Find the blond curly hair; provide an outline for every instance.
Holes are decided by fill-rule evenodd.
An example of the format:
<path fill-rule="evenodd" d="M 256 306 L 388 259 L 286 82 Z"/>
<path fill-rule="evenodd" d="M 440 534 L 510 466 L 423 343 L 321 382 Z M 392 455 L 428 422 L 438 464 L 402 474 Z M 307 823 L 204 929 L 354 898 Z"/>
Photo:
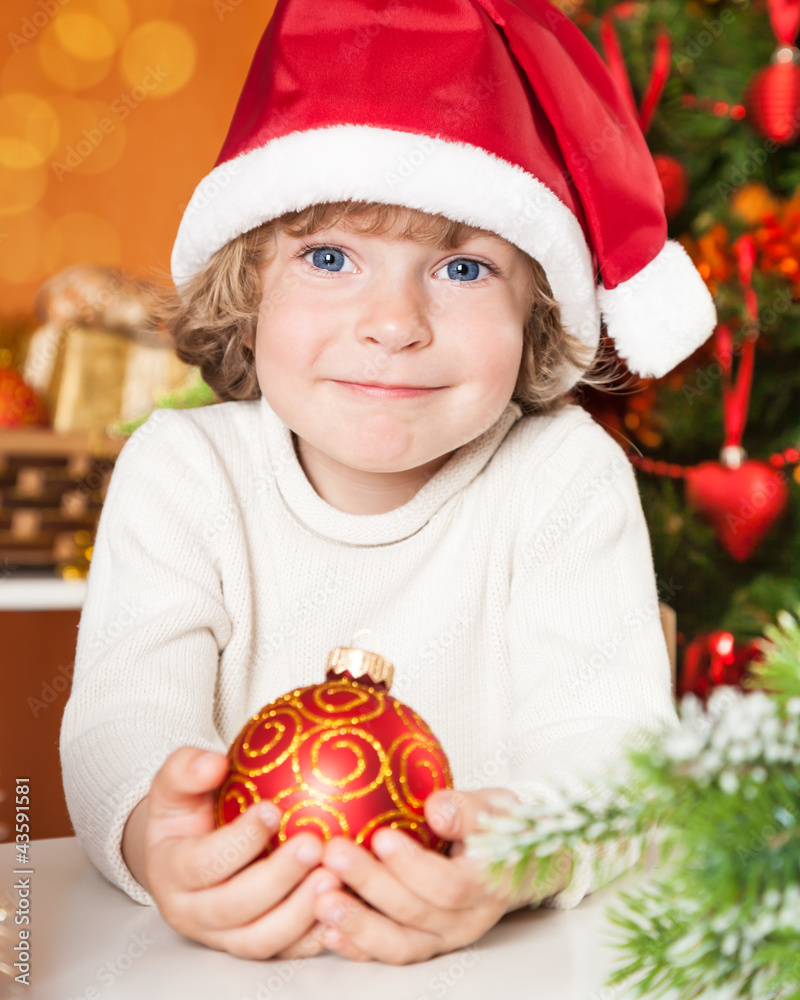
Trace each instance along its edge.
<path fill-rule="evenodd" d="M 338 224 L 351 231 L 376 235 L 389 234 L 446 250 L 458 249 L 469 236 L 484 231 L 443 217 L 391 204 L 347 201 L 315 204 L 299 211 L 290 211 L 228 241 L 177 293 L 173 287 L 163 286 L 156 307 L 163 323 L 172 335 L 178 357 L 197 368 L 220 400 L 249 400 L 261 396 L 252 350 L 262 292 L 261 273 L 274 256 L 276 230 L 299 238 Z M 549 413 L 572 401 L 571 392 L 561 393 L 558 383 L 563 365 L 572 364 L 584 373 L 575 384 L 606 385 L 618 375 L 614 352 L 606 352 L 604 341 L 596 352 L 562 327 L 560 309 L 539 262 L 525 253 L 530 266 L 529 315 L 523 329 L 523 353 L 512 398 L 526 415 Z"/>

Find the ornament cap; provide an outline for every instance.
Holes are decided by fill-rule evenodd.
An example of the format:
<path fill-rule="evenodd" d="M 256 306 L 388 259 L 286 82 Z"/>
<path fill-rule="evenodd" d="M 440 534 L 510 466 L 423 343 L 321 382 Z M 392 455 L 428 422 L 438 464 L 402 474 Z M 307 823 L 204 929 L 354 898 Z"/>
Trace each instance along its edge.
<path fill-rule="evenodd" d="M 329 653 L 326 671 L 326 676 L 348 673 L 352 679 L 357 680 L 364 677 L 368 683 L 378 684 L 383 683 L 387 692 L 391 688 L 394 668 L 392 663 L 387 659 L 371 651 L 355 647 L 340 647 L 335 648 Z"/>
<path fill-rule="evenodd" d="M 725 468 L 734 469 L 740 468 L 747 459 L 747 454 L 744 449 L 739 446 L 733 445 L 725 445 L 720 452 L 720 462 Z"/>
<path fill-rule="evenodd" d="M 789 64 L 798 65 L 800 62 L 800 49 L 791 44 L 785 44 L 779 46 L 773 53 L 771 60 L 771 64 Z"/>

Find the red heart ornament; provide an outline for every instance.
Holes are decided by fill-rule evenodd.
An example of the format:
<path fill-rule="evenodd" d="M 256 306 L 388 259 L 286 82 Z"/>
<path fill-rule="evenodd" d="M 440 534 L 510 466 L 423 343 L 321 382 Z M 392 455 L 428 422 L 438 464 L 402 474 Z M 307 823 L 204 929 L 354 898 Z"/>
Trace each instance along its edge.
<path fill-rule="evenodd" d="M 788 502 L 788 490 L 785 473 L 761 461 L 749 460 L 737 468 L 728 468 L 713 460 L 685 470 L 687 503 L 714 526 L 718 539 L 735 560 L 744 561 L 750 557 L 776 520 L 781 516 Z"/>

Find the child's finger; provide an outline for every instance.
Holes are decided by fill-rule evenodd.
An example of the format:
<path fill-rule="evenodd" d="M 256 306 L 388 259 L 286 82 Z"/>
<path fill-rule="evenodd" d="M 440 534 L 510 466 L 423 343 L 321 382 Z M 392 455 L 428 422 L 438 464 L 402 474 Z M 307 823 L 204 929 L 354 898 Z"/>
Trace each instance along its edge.
<path fill-rule="evenodd" d="M 507 811 L 512 803 L 520 801 L 517 795 L 509 789 L 499 788 L 482 788 L 474 791 L 442 790 L 431 793 L 425 801 L 424 812 L 427 821 L 439 836 L 452 840 L 463 840 L 466 836 L 479 831 L 481 825 L 478 818 L 480 813 L 500 814 Z"/>
<path fill-rule="evenodd" d="M 302 926 L 297 925 L 293 941 L 307 930 L 314 915 L 313 908 L 316 887 L 341 888 L 341 883 L 334 874 L 295 859 L 291 846 L 284 845 L 266 859 L 260 860 L 234 877 L 204 891 L 188 893 L 188 903 L 192 920 L 211 931 L 234 929 L 248 925 L 276 906 L 292 899 L 291 913 L 294 917 L 301 912 L 306 923 Z M 316 836 L 309 832 L 296 839 Z"/>
<path fill-rule="evenodd" d="M 333 924 L 322 924 L 320 930 L 320 938 L 324 947 L 335 952 L 342 957 L 353 961 L 364 962 L 374 961 L 373 957 L 355 944 L 349 937 Z"/>
<path fill-rule="evenodd" d="M 330 878 L 330 873 L 321 870 L 310 875 L 285 899 L 275 904 L 262 892 L 252 885 L 247 888 L 248 896 L 259 902 L 260 916 L 243 926 L 240 919 L 235 925 L 225 929 L 205 931 L 202 939 L 213 947 L 223 949 L 243 958 L 258 959 L 273 957 L 298 946 L 299 941 L 303 940 L 303 947 L 312 951 L 316 943 L 307 937 L 316 922 L 313 907 L 317 886 Z M 253 870 L 262 865 L 266 869 L 273 856 L 254 866 Z"/>
<path fill-rule="evenodd" d="M 471 909 L 480 904 L 485 894 L 482 886 L 463 865 L 436 852 L 424 848 L 412 838 L 398 830 L 379 829 L 373 838 L 371 846 L 379 861 L 368 851 L 360 851 L 344 837 L 335 837 L 327 844 L 323 864 L 332 870 L 365 901 L 397 923 L 435 934 L 442 928 L 443 911 Z M 317 916 L 321 919 L 326 915 L 317 907 Z"/>
<path fill-rule="evenodd" d="M 262 904 L 274 905 L 287 896 L 310 871 L 319 865 L 322 855 L 322 845 L 319 837 L 309 831 L 298 835 L 281 845 L 269 855 L 250 864 L 273 834 L 275 828 L 268 829 L 262 840 L 257 839 L 257 819 L 251 834 L 247 824 L 255 810 L 251 807 L 241 819 L 218 831 L 224 837 L 208 852 L 205 843 L 187 845 L 189 850 L 180 852 L 181 889 L 212 888 L 213 892 L 197 894 L 194 904 L 198 917 L 212 927 L 238 926 L 258 916 L 266 908 Z"/>
<path fill-rule="evenodd" d="M 228 880 L 256 859 L 274 836 L 280 822 L 280 810 L 268 801 L 251 806 L 233 821 L 202 836 L 177 840 L 171 846 L 168 865 L 170 882 L 188 891 L 210 888 Z M 319 839 L 308 833 L 313 847 Z M 269 860 L 279 852 L 275 851 L 265 861 Z"/>
<path fill-rule="evenodd" d="M 281 960 L 297 959 L 314 957 L 326 949 L 321 939 L 322 925 L 315 920 L 310 929 L 296 941 L 280 950 L 274 957 Z"/>
<path fill-rule="evenodd" d="M 442 939 L 438 934 L 399 923 L 377 910 L 336 892 L 323 900 L 316 910 L 317 916 L 324 919 L 326 929 L 323 933 L 322 942 L 329 948 L 349 958 L 360 961 L 377 959 L 388 964 L 405 964 L 427 959 L 441 950 Z M 366 958 L 357 958 L 358 953 L 363 954 Z M 333 928 L 329 937 L 328 926 Z"/>
<path fill-rule="evenodd" d="M 214 829 L 213 809 L 213 791 L 223 781 L 227 766 L 227 758 L 225 754 L 202 750 L 195 747 L 185 746 L 173 751 L 153 778 L 148 798 L 148 841 L 151 847 L 170 836 L 199 836 Z"/>

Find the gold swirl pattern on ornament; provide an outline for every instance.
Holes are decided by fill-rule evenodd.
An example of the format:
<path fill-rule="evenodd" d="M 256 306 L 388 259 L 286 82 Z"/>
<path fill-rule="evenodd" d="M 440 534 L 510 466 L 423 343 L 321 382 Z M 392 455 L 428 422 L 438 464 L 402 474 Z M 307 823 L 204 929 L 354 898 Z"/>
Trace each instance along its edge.
<path fill-rule="evenodd" d="M 417 727 L 429 735 L 431 739 L 437 742 L 435 735 L 429 726 L 421 716 L 409 706 L 397 699 L 393 699 L 393 706 L 396 713 L 406 728 L 412 730 Z"/>
<path fill-rule="evenodd" d="M 345 835 L 349 835 L 349 825 L 345 814 L 340 810 L 335 809 L 327 801 L 314 798 L 299 801 L 286 810 L 282 817 L 278 835 L 281 842 L 287 839 L 286 829 L 294 815 L 300 810 L 306 807 L 310 807 L 315 810 L 325 810 L 334 817 Z M 326 841 L 332 838 L 330 826 L 319 814 L 305 817 L 300 817 L 294 825 L 307 827 L 314 826 L 320 828 Z"/>
<path fill-rule="evenodd" d="M 335 749 L 349 749 L 357 759 L 356 767 L 348 774 L 338 779 L 330 778 L 320 770 L 319 764 L 320 742 L 316 743 L 312 750 L 312 766 L 314 777 L 320 781 L 341 788 L 359 779 L 366 769 L 366 764 L 362 748 L 353 739 L 339 739 L 333 745 Z"/>
<path fill-rule="evenodd" d="M 229 775 L 220 790 L 218 799 L 219 807 L 218 811 L 220 816 L 222 815 L 222 806 L 229 801 L 233 800 L 238 803 L 240 813 L 244 813 L 250 805 L 262 801 L 256 785 L 240 774 L 234 772 Z M 247 800 L 243 793 L 235 786 L 236 784 L 245 786 L 250 793 L 251 801 Z"/>
<path fill-rule="evenodd" d="M 256 768 L 244 766 L 238 760 L 234 761 L 237 770 L 250 776 L 254 776 L 272 771 L 292 756 L 303 736 L 303 724 L 301 714 L 287 706 L 283 706 L 279 709 L 271 709 L 267 712 L 261 713 L 251 721 L 244 733 L 240 749 L 243 756 L 250 759 L 262 758 L 272 752 L 287 732 L 289 725 L 274 718 L 275 714 L 286 714 L 295 722 L 295 730 L 290 743 L 274 760 L 270 760 Z M 257 749 L 251 749 L 249 742 L 259 726 L 268 733 L 270 729 L 276 730 L 275 734 L 266 745 Z"/>
<path fill-rule="evenodd" d="M 299 792 L 306 792 L 314 795 L 314 791 L 303 784 L 302 780 L 296 780 L 296 783 L 274 794 L 273 801 L 278 805 L 282 800 Z"/>
<path fill-rule="evenodd" d="M 303 778 L 299 759 L 296 753 L 292 759 L 292 766 L 298 781 L 298 786 L 312 795 L 324 795 L 327 800 L 345 802 L 365 796 L 387 780 L 392 773 L 383 747 L 379 741 L 363 730 L 346 727 L 337 729 L 317 730 L 313 735 L 318 737 L 311 749 L 311 760 L 315 777 L 327 786 L 340 788 L 352 779 L 352 775 L 341 779 L 326 776 L 319 767 L 319 756 L 322 744 L 337 737 L 359 737 L 373 748 L 378 758 L 378 774 L 370 783 L 362 788 L 348 790 L 340 794 L 312 788 Z M 359 762 L 356 769 L 359 775 L 367 768 L 363 752 L 350 746 L 352 740 L 341 740 L 337 746 L 351 748 L 358 758 Z"/>
<path fill-rule="evenodd" d="M 318 724 L 331 725 L 342 725 L 342 716 L 350 716 L 349 720 L 352 725 L 362 724 L 383 714 L 385 710 L 385 693 L 363 685 L 355 684 L 346 677 L 317 687 L 312 696 L 314 706 L 319 710 L 319 715 L 307 705 L 296 705 L 303 715 Z M 328 700 L 342 691 L 350 695 L 349 699 L 335 704 Z"/>
<path fill-rule="evenodd" d="M 289 706 L 295 708 L 302 708 L 302 698 L 309 692 L 318 685 L 310 685 L 305 687 L 293 690 L 275 699 L 266 706 L 267 708 L 274 709 L 285 706 Z"/>
<path fill-rule="evenodd" d="M 387 755 L 392 762 L 401 745 L 408 741 L 414 741 L 400 752 L 400 772 L 398 778 L 404 792 L 401 796 L 390 776 L 387 776 L 387 785 L 393 798 L 398 804 L 403 801 L 408 801 L 418 808 L 422 808 L 424 802 L 413 794 L 409 787 L 407 765 L 407 758 L 414 750 L 421 749 L 429 752 L 439 766 L 439 772 L 433 769 L 431 761 L 423 757 L 415 766 L 427 766 L 434 780 L 434 791 L 449 786 L 445 784 L 440 784 L 438 779 L 443 777 L 446 781 L 449 771 L 441 746 L 437 742 L 430 740 L 419 734 L 405 733 L 395 739 L 389 749 Z"/>
<path fill-rule="evenodd" d="M 359 843 L 366 839 L 373 830 L 380 825 L 388 824 L 392 829 L 403 829 L 418 830 L 425 837 L 427 832 L 419 816 L 407 810 L 399 809 L 384 812 L 368 821 L 355 838 L 355 842 Z"/>

